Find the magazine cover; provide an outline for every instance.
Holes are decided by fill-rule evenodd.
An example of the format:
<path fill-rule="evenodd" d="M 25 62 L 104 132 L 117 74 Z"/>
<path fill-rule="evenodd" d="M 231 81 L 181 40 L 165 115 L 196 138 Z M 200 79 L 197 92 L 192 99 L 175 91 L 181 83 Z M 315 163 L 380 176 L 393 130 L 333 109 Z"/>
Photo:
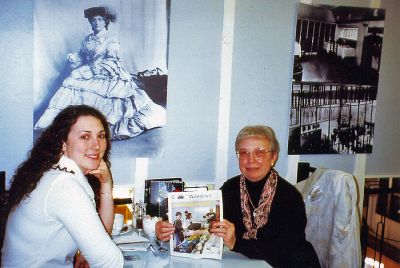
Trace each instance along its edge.
<path fill-rule="evenodd" d="M 171 255 L 193 258 L 196 259 L 203 258 L 222 259 L 223 239 L 209 233 L 210 224 L 214 221 L 222 221 L 223 218 L 222 195 L 220 190 L 209 190 L 211 191 L 177 192 L 168 194 L 168 208 L 169 222 L 174 224 L 175 228 L 174 234 L 170 242 L 170 249 Z"/>

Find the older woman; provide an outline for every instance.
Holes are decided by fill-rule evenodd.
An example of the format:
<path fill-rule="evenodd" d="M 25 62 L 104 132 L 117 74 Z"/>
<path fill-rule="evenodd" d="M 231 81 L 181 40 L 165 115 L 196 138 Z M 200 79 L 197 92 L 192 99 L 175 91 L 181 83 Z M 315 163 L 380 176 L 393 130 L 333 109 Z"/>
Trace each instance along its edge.
<path fill-rule="evenodd" d="M 93 31 L 83 40 L 79 53 L 70 53 L 67 58 L 71 65 L 72 71 L 52 98 L 47 109 L 35 125 L 35 129 L 42 129 L 48 126 L 59 111 L 69 105 L 86 104 L 95 107 L 105 115 L 109 124 L 112 140 L 123 139 L 136 136 L 145 130 L 165 125 L 166 113 L 165 108 L 153 102 L 144 90 L 140 89 L 133 79 L 130 73 L 123 68 L 119 53 L 119 41 L 109 33 L 110 22 L 116 22 L 116 14 L 106 7 L 98 6 L 84 10 L 84 17 L 88 19 Z"/>
<path fill-rule="evenodd" d="M 9 212 L 2 254 L 2 267 L 73 267 L 74 255 L 79 250 L 91 267 L 122 267 L 124 262 L 122 253 L 111 239 L 109 235 L 112 229 L 113 217 L 112 180 L 109 168 L 110 140 L 110 134 L 106 118 L 94 108 L 84 105 L 66 107 L 55 118 L 51 125 L 44 131 L 35 144 L 26 160 L 16 169 L 9 192 Z M 88 181 L 88 176 L 93 176 L 99 182 L 100 209 L 96 211 L 94 193 Z M 79 263 L 84 262 L 79 257 Z"/>
<path fill-rule="evenodd" d="M 224 222 L 214 222 L 210 231 L 223 238 L 226 246 L 230 249 L 241 253 L 251 258 L 264 259 L 274 267 L 319 267 L 318 259 L 312 245 L 305 238 L 306 215 L 304 203 L 300 194 L 295 187 L 279 176 L 274 167 L 278 159 L 279 151 L 279 144 L 272 128 L 266 126 L 257 125 L 245 127 L 238 133 L 235 144 L 236 154 L 238 158 L 241 174 L 230 179 L 221 186 L 223 197 L 224 206 Z"/>
<path fill-rule="evenodd" d="M 301 195 L 295 187 L 279 176 L 277 172 L 273 167 L 278 159 L 279 151 L 279 144 L 272 128 L 266 126 L 257 125 L 244 127 L 237 135 L 235 146 L 236 152 L 239 162 L 239 167 L 242 174 L 234 177 L 225 182 L 221 188 L 223 196 L 224 221 L 220 222 L 213 222 L 210 231 L 216 235 L 223 238 L 226 246 L 230 249 L 241 253 L 251 258 L 263 259 L 274 267 L 320 267 L 317 256 L 312 245 L 305 238 L 306 216 L 304 203 Z M 156 225 L 156 236 L 163 241 L 167 241 L 173 233 L 174 226 L 166 221 L 159 221 Z"/>

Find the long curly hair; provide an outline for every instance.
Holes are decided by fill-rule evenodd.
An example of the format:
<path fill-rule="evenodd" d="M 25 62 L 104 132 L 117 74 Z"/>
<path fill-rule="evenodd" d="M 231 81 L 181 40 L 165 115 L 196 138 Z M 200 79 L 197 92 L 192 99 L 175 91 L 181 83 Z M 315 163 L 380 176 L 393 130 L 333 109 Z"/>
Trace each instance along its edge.
<path fill-rule="evenodd" d="M 107 145 L 103 159 L 110 168 L 110 151 L 111 147 L 110 138 L 110 131 L 108 127 L 108 123 L 104 115 L 93 107 L 85 105 L 72 105 L 59 112 L 57 116 L 53 120 L 52 124 L 47 127 L 35 143 L 26 160 L 19 165 L 11 181 L 11 186 L 8 192 L 8 200 L 7 204 L 8 212 L 12 210 L 23 200 L 28 197 L 32 191 L 36 188 L 44 173 L 60 160 L 62 153 L 62 145 L 66 140 L 71 128 L 77 121 L 80 116 L 92 116 L 100 120 L 105 130 Z"/>

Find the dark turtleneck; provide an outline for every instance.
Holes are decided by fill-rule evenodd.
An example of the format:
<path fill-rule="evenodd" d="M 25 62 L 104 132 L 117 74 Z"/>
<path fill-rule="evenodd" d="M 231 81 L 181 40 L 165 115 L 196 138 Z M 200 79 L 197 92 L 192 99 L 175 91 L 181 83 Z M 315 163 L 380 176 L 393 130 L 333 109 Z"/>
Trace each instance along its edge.
<path fill-rule="evenodd" d="M 252 202 L 257 209 L 259 201 L 262 191 L 267 180 L 270 175 L 271 171 L 269 171 L 266 176 L 259 181 L 255 182 L 252 182 L 246 178 L 245 181 L 246 187 Z M 253 211 L 253 208 L 251 208 L 251 211 Z"/>
<path fill-rule="evenodd" d="M 270 212 L 267 224 L 260 227 L 257 232 L 257 239 L 248 239 L 242 238 L 247 231 L 243 221 L 243 215 L 241 206 L 240 183 L 240 174 L 229 179 L 223 184 L 221 188 L 223 196 L 223 216 L 235 226 L 236 241 L 233 250 L 241 253 L 249 258 L 264 259 L 272 266 L 277 268 L 296 267 L 302 268 L 319 267 L 318 258 L 311 244 L 306 241 L 304 232 L 307 220 L 303 198 L 296 188 L 290 183 L 278 176 L 277 185 Z M 257 182 L 244 181 L 253 203 L 258 206 L 258 202 L 265 184 L 270 174 L 267 174 L 264 178 Z"/>

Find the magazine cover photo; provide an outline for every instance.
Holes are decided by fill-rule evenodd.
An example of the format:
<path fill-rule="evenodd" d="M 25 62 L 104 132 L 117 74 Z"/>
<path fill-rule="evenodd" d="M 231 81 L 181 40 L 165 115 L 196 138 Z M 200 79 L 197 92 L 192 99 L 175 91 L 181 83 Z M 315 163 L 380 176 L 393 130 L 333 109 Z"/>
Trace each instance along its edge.
<path fill-rule="evenodd" d="M 175 225 L 175 231 L 170 243 L 170 249 L 171 255 L 193 258 L 203 258 L 222 259 L 223 239 L 212 234 L 208 231 L 213 221 L 222 221 L 223 217 L 222 212 L 222 196 L 220 190 L 209 190 L 211 191 L 189 192 L 177 192 L 168 194 L 168 200 L 169 222 Z"/>

